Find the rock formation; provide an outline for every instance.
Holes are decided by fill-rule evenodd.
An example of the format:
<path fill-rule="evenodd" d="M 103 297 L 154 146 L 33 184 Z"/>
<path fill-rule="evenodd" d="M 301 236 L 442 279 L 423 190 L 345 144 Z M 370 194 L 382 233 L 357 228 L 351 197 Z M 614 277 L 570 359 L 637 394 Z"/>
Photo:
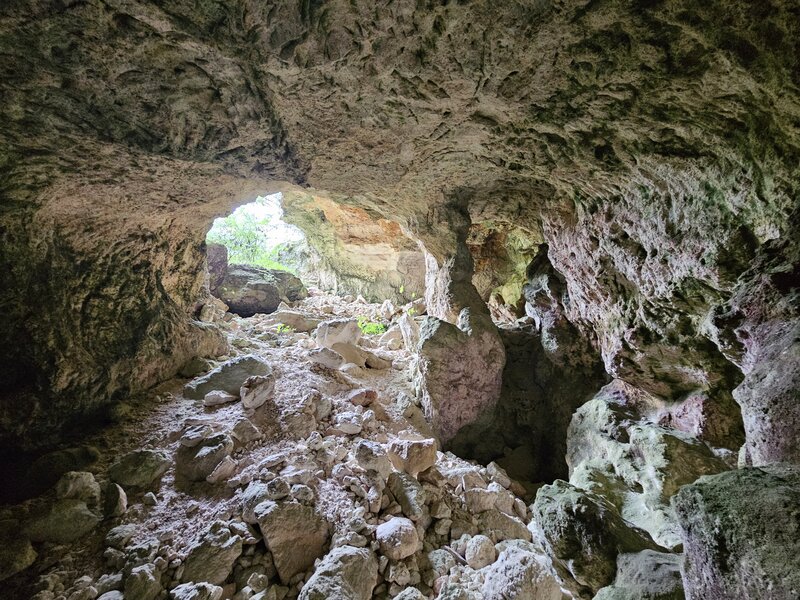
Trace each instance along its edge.
<path fill-rule="evenodd" d="M 520 597 L 556 597 L 561 586 L 577 597 L 787 597 L 797 592 L 794 533 L 800 422 L 800 179 L 800 51 L 800 11 L 793 0 L 710 0 L 470 2 L 254 2 L 11 0 L 0 6 L 0 340 L 0 452 L 10 474 L 23 479 L 27 504 L 0 513 L 0 540 L 24 532 L 0 553 L 0 573 L 22 579 L 56 554 L 48 544 L 105 542 L 104 572 L 41 576 L 39 598 L 136 598 L 255 597 L 318 596 L 338 588 L 363 597 L 491 598 L 505 585 Z M 316 258 L 308 269 L 337 291 L 389 302 L 381 308 L 351 297 L 346 311 L 312 298 L 265 297 L 273 316 L 239 319 L 209 293 L 226 281 L 205 268 L 219 263 L 203 242 L 212 220 L 261 193 L 286 192 L 288 219 L 305 229 Z M 238 521 L 220 495 L 198 529 L 176 543 L 143 534 L 171 519 L 157 508 L 175 502 L 187 511 L 202 485 L 241 491 L 282 478 L 280 484 Z M 285 533 L 270 551 L 269 509 L 326 521 L 309 535 L 318 566 L 292 557 Z M 231 548 L 222 580 L 182 581 L 188 548 L 206 538 Z M 385 337 L 349 335 L 327 343 L 323 323 L 364 317 L 390 327 Z M 407 469 L 401 444 L 421 438 L 443 451 L 426 469 Z M 405 522 L 398 553 L 374 539 L 375 530 L 401 517 L 411 523 L 421 547 L 402 557 L 414 536 Z M 365 393 L 354 403 L 324 386 L 368 389 L 377 381 L 404 389 L 385 404 Z M 136 428 L 158 413 L 155 399 L 181 413 L 148 437 Z M 347 527 L 328 495 L 330 486 L 353 494 Z M 91 471 L 102 494 L 69 491 Z M 100 426 L 111 427 L 99 450 L 86 440 Z M 337 441 L 358 435 L 389 450 Z M 304 365 L 301 377 L 273 357 Z M 598 563 L 574 561 L 585 546 Z M 345 458 L 358 447 L 365 468 Z M 282 431 L 265 442 L 267 424 Z"/>

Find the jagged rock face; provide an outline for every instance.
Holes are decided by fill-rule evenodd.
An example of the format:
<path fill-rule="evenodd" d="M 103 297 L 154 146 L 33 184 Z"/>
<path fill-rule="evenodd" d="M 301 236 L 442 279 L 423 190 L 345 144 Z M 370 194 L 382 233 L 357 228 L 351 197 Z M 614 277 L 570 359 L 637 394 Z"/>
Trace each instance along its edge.
<path fill-rule="evenodd" d="M 317 282 L 322 288 L 341 294 L 360 294 L 370 301 L 381 302 L 386 299 L 401 303 L 424 295 L 425 258 L 416 243 L 406 236 L 396 222 L 370 215 L 362 208 L 338 204 L 324 197 L 295 192 L 284 193 L 282 203 L 287 221 L 303 229 L 312 252 L 310 259 L 302 268 L 302 274 Z"/>
<path fill-rule="evenodd" d="M 776 464 L 763 469 L 749 468 L 699 479 L 696 483 L 684 487 L 672 500 L 681 525 L 686 553 L 682 571 L 689 599 L 755 598 L 777 599 L 795 596 L 800 585 L 800 538 L 797 519 L 800 497 L 800 473 L 796 465 Z"/>
<path fill-rule="evenodd" d="M 782 441 L 797 421 L 797 368 L 766 378 L 775 343 L 795 357 L 797 308 L 790 303 L 786 277 L 767 282 L 741 276 L 753 264 L 768 265 L 773 274 L 792 272 L 799 253 L 782 242 L 796 236 L 798 140 L 797 4 L 788 0 L 697 3 L 677 0 L 633 4 L 569 2 L 443 4 L 397 3 L 378 12 L 370 2 L 299 3 L 240 0 L 230 3 L 84 3 L 7 1 L 0 10 L 3 133 L 0 142 L 0 187 L 5 201 L 0 223 L 4 325 L 3 374 L 15 373 L 3 404 L 5 429 L 62 423 L 68 415 L 153 384 L 199 348 L 208 353 L 221 349 L 189 319 L 203 286 L 198 280 L 201 238 L 213 218 L 255 192 L 277 191 L 279 181 L 311 185 L 399 223 L 420 241 L 442 279 L 462 260 L 466 235 L 454 235 L 453 211 L 472 224 L 509 223 L 548 244 L 549 263 L 563 277 L 569 299 L 563 315 L 589 338 L 596 339 L 608 372 L 663 398 L 677 399 L 696 390 L 729 391 L 747 376 L 737 398 L 742 405 L 752 461 L 797 460 L 797 449 Z M 457 300 L 437 314 L 453 322 L 462 307 Z M 472 286 L 463 273 L 453 280 L 459 287 Z M 770 324 L 781 315 L 783 334 Z M 20 398 L 26 389 L 38 400 Z"/>

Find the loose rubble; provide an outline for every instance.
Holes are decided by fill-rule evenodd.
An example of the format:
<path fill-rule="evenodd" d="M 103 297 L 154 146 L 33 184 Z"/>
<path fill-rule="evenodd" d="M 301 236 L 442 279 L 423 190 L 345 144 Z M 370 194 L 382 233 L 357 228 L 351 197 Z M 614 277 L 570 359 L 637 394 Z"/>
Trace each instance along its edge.
<path fill-rule="evenodd" d="M 53 553 L 54 544 L 73 544 L 66 568 L 57 559 L 40 577 L 35 600 L 203 600 L 368 599 L 559 600 L 567 598 L 683 597 L 675 547 L 681 530 L 668 500 L 683 482 L 728 468 L 724 460 L 686 434 L 646 423 L 628 405 L 614 401 L 615 387 L 600 394 L 576 413 L 570 432 L 571 481 L 542 486 L 536 498 L 494 461 L 484 466 L 441 451 L 415 390 L 420 303 L 414 311 L 346 301 L 314 291 L 308 299 L 269 315 L 223 320 L 232 351 L 187 384 L 160 395 L 159 416 L 147 426 L 147 445 L 102 459 L 105 468 L 65 472 L 50 494 L 36 500 L 19 528 L 24 533 L 0 552 L 0 572 L 4 577 L 29 567 L 40 550 Z M 384 334 L 362 334 L 356 315 L 379 321 L 388 315 L 394 321 Z M 643 495 L 636 506 L 630 493 L 618 502 L 608 500 L 611 485 L 626 485 Z M 657 467 L 647 474 L 628 452 L 632 446 Z M 613 465 L 625 484 L 601 477 Z M 0 536 L 8 537 L 12 522 L 0 521 Z M 103 545 L 102 558 L 91 552 L 92 540 Z M 669 466 L 678 455 L 682 471 Z"/>

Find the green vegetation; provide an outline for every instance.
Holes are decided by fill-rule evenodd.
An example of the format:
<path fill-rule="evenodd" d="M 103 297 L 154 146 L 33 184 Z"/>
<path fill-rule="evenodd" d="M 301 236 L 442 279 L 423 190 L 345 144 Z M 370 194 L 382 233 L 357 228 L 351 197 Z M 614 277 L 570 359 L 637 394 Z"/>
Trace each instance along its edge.
<path fill-rule="evenodd" d="M 215 243 L 223 245 L 228 249 L 228 262 L 232 264 L 243 264 L 291 272 L 296 274 L 295 270 L 278 261 L 278 256 L 283 248 L 284 244 L 280 244 L 271 248 L 268 239 L 269 217 L 258 217 L 246 211 L 237 211 L 227 217 L 215 220 L 214 225 L 208 233 L 206 239 L 208 243 Z"/>
<path fill-rule="evenodd" d="M 288 334 L 296 332 L 294 328 L 288 325 L 282 323 L 278 325 L 277 329 L 277 333 L 280 335 Z"/>
<path fill-rule="evenodd" d="M 358 318 L 358 325 L 362 332 L 367 335 L 372 335 L 385 333 L 387 330 L 387 326 L 382 323 L 373 322 L 369 321 L 366 317 L 362 316 Z"/>

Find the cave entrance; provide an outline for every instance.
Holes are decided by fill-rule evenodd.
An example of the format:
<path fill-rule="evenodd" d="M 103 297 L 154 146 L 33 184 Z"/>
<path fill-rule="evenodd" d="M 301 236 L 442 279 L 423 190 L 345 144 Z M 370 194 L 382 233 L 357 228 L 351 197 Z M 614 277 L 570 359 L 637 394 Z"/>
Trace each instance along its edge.
<path fill-rule="evenodd" d="M 296 301 L 307 296 L 306 285 L 317 284 L 313 279 L 313 270 L 307 268 L 309 249 L 305 235 L 301 229 L 283 220 L 282 193 L 258 197 L 255 201 L 240 206 L 229 215 L 215 220 L 206 237 L 210 293 L 227 304 L 229 311 L 245 318 L 258 313 L 269 313 L 276 310 L 281 301 Z"/>

